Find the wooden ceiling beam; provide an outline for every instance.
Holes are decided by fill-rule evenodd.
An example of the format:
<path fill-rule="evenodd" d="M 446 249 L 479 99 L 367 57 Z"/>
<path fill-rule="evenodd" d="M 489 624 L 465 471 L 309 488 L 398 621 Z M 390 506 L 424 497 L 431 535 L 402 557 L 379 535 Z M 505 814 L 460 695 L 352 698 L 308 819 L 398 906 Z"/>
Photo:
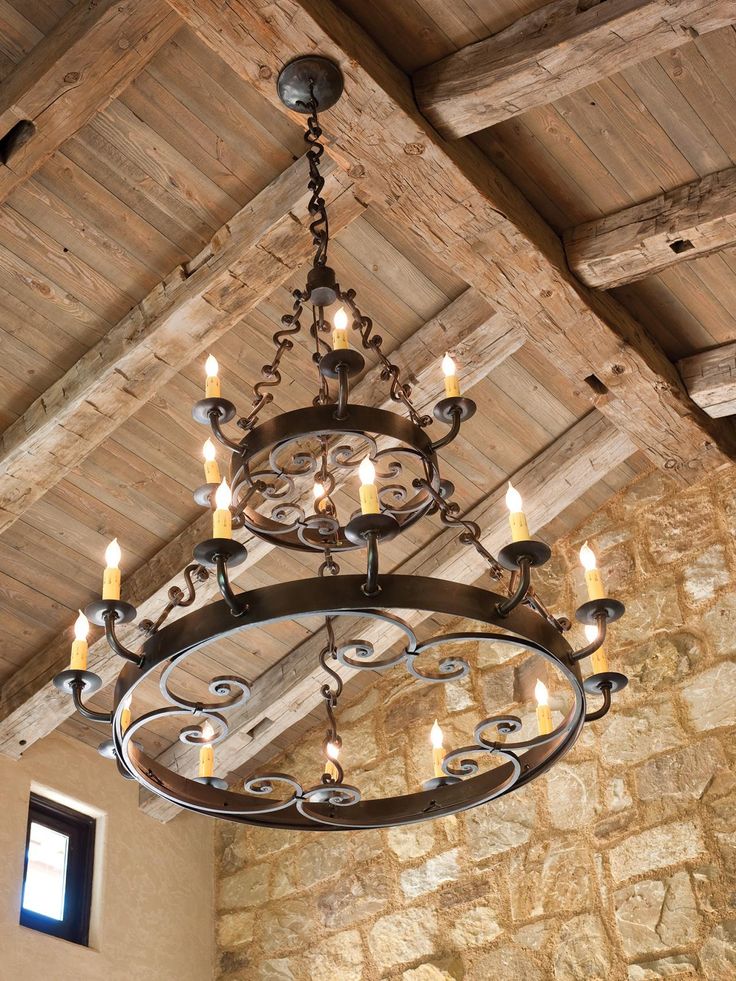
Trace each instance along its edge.
<path fill-rule="evenodd" d="M 552 520 L 579 497 L 637 450 L 630 439 L 610 425 L 598 412 L 591 412 L 511 478 L 522 496 L 531 527 L 538 528 Z M 316 657 L 324 644 L 324 633 L 320 630 L 254 681 L 251 698 L 241 711 L 229 714 L 230 735 L 217 747 L 217 771 L 230 774 L 270 744 L 274 739 L 319 705 L 324 675 Z M 458 537 L 444 531 L 396 569 L 399 574 L 432 576 L 440 579 L 472 583 L 488 570 L 485 562 L 471 546 L 461 544 Z M 483 545 L 494 553 L 509 540 L 508 517 L 504 502 L 506 482 L 468 513 L 467 518 L 481 526 Z M 373 619 L 336 632 L 338 645 L 357 635 L 373 645 L 377 656 L 387 651 L 396 641 L 395 629 Z M 196 774 L 198 750 L 177 742 L 158 758 L 184 775 Z M 142 789 L 141 808 L 159 821 L 168 821 L 179 813 L 179 807 Z M 403 611 L 402 615 L 414 628 L 428 617 L 428 613 Z M 346 679 L 356 672 L 339 664 L 335 669 Z"/>
<path fill-rule="evenodd" d="M 711 350 L 700 353 L 682 360 L 678 364 L 679 370 L 692 399 L 709 415 L 716 418 L 736 415 L 736 342 L 731 342 Z"/>
<path fill-rule="evenodd" d="M 398 365 L 412 385 L 412 397 L 418 409 L 423 412 L 437 400 L 440 381 L 439 360 L 444 351 L 450 350 L 462 365 L 462 379 L 466 391 L 516 351 L 525 341 L 525 333 L 517 327 L 507 324 L 476 291 L 467 290 L 390 354 L 392 362 Z M 54 690 L 50 680 L 68 663 L 71 635 L 61 636 L 12 675 L 0 690 L 0 754 L 16 757 L 75 713 L 70 699 Z M 211 514 L 206 512 L 152 559 L 123 581 L 123 598 L 138 608 L 137 622 L 147 618 L 155 621 L 167 603 L 169 588 L 183 585 L 183 571 L 192 561 L 193 546 L 211 535 Z M 380 378 L 379 366 L 368 371 L 352 392 L 352 400 L 388 409 L 396 408 Z M 113 683 L 121 664 L 102 637 L 90 646 L 89 666 L 107 685 Z M 272 551 L 273 546 L 239 529 L 233 534 L 248 547 L 248 558 L 238 570 L 238 579 L 247 581 L 248 570 Z M 215 581 L 210 579 L 198 587 L 195 609 L 220 596 Z M 136 624 L 121 628 L 122 641 L 135 649 L 142 639 Z"/>
<path fill-rule="evenodd" d="M 10 426 L 0 437 L 0 533 L 18 519 L 31 505 L 153 396 L 159 387 L 238 322 L 250 310 L 308 260 L 313 250 L 309 224 L 306 158 L 299 159 L 234 216 L 194 260 L 176 268 Z M 331 205 L 331 230 L 335 233 L 364 212 L 365 206 L 353 192 L 351 180 L 329 163 L 324 194 Z"/>
<path fill-rule="evenodd" d="M 449 145 L 443 142 L 416 109 L 410 81 L 357 25 L 328 0 L 282 0 L 276 5 L 258 0 L 224 4 L 218 0 L 168 0 L 190 27 L 242 77 L 285 113 L 277 97 L 275 82 L 280 68 L 293 58 L 313 50 L 336 60 L 346 77 L 345 95 L 320 121 L 327 135 L 326 149 L 349 173 L 360 174 L 373 193 L 374 206 L 385 210 L 421 248 L 433 253 L 511 319 L 522 320 L 532 340 L 615 425 L 627 432 L 648 457 L 685 485 L 700 480 L 705 472 L 736 457 L 736 433 L 707 416 L 690 400 L 675 367 L 631 315 L 609 295 L 589 291 L 569 271 L 561 241 L 503 174 L 469 141 Z"/>
<path fill-rule="evenodd" d="M 40 41 L 4 81 L 0 90 L 0 203 L 21 182 L 29 178 L 53 152 L 118 95 L 181 26 L 181 21 L 163 0 L 80 0 L 61 20 L 49 35 Z"/>
<path fill-rule="evenodd" d="M 506 120 L 537 106 L 547 104 L 641 62 L 691 41 L 695 37 L 736 22 L 732 0 L 609 0 L 596 4 L 581 4 L 573 0 L 556 0 L 526 15 L 492 37 L 476 42 L 414 73 L 413 79 L 417 102 L 422 112 L 445 138 L 456 139 Z"/>
<path fill-rule="evenodd" d="M 569 266 L 581 281 L 595 289 L 609 289 L 653 275 L 680 262 L 687 261 L 736 245 L 736 168 L 730 168 L 679 187 L 605 217 L 588 222 L 566 233 L 564 239 Z"/>

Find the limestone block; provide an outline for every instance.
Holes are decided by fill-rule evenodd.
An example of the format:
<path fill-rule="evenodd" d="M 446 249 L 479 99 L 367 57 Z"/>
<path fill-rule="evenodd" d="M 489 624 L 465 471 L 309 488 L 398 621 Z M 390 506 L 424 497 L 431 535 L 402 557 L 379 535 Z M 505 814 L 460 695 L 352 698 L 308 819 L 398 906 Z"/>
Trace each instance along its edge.
<path fill-rule="evenodd" d="M 736 920 L 731 919 L 716 926 L 700 951 L 700 960 L 704 978 L 708 981 L 734 981 L 736 977 Z"/>
<path fill-rule="evenodd" d="M 631 836 L 610 850 L 609 857 L 612 876 L 615 881 L 622 881 L 631 877 L 683 862 L 697 859 L 705 852 L 705 847 L 700 826 L 692 822 L 679 822 L 655 827 Z"/>
<path fill-rule="evenodd" d="M 663 632 L 669 633 L 683 625 L 683 617 L 679 607 L 674 579 L 660 574 L 650 579 L 632 595 L 627 593 L 623 598 L 626 604 L 626 615 L 611 628 L 611 645 L 640 644 L 642 639 Z"/>
<path fill-rule="evenodd" d="M 463 711 L 473 706 L 475 701 L 474 696 L 471 676 L 467 675 L 466 677 L 458 681 L 445 683 L 443 687 L 445 698 L 445 704 L 447 712 L 452 713 Z"/>
<path fill-rule="evenodd" d="M 217 943 L 220 948 L 231 948 L 250 941 L 253 939 L 255 917 L 255 910 L 247 911 L 243 910 L 238 912 L 221 914 L 217 917 L 216 926 Z"/>
<path fill-rule="evenodd" d="M 275 958 L 265 960 L 260 964 L 256 976 L 258 981 L 294 981 L 298 976 L 295 972 L 298 970 L 295 964 L 287 958 Z M 243 981 L 246 981 L 247 976 L 243 975 Z"/>
<path fill-rule="evenodd" d="M 633 964 L 629 966 L 628 973 L 629 981 L 659 981 L 670 978 L 681 979 L 700 977 L 696 958 L 690 955 L 673 955 L 673 956 L 652 961 L 642 964 Z"/>
<path fill-rule="evenodd" d="M 692 725 L 697 729 L 702 731 L 722 726 L 736 724 L 736 661 L 724 661 L 698 675 L 682 689 L 682 696 L 685 702 Z"/>
<path fill-rule="evenodd" d="M 527 787 L 493 801 L 488 805 L 471 810 L 464 815 L 467 843 L 471 853 L 478 859 L 498 854 L 525 843 L 529 839 L 537 819 L 537 810 L 532 794 L 532 788 Z"/>
<path fill-rule="evenodd" d="M 334 981 L 338 978 L 342 981 L 360 981 L 363 976 L 363 957 L 360 934 L 354 930 L 336 934 L 327 940 L 305 958 L 309 981 Z"/>
<path fill-rule="evenodd" d="M 702 547 L 703 542 L 711 541 L 715 535 L 716 526 L 714 505 L 710 497 L 703 493 L 702 487 L 695 490 L 680 494 L 660 505 L 649 510 L 645 527 L 648 550 L 657 566 L 675 561 Z"/>
<path fill-rule="evenodd" d="M 455 848 L 430 858 L 420 866 L 402 872 L 400 876 L 400 884 L 403 894 L 409 898 L 413 898 L 435 890 L 445 883 L 457 880 L 460 875 L 458 859 L 459 851 Z"/>
<path fill-rule="evenodd" d="M 593 902 L 595 897 L 593 857 L 589 849 L 576 838 L 557 838 L 545 843 L 535 843 L 514 853 L 510 859 L 511 910 L 514 920 L 521 921 L 556 912 L 561 908 L 569 912 L 585 911 Z"/>
<path fill-rule="evenodd" d="M 332 930 L 351 926 L 382 911 L 387 905 L 390 893 L 389 872 L 379 865 L 373 864 L 356 873 L 340 877 L 326 889 L 319 893 L 316 899 L 317 916 L 324 925 Z"/>
<path fill-rule="evenodd" d="M 297 948 L 312 940 L 314 926 L 311 908 L 302 898 L 292 900 L 282 899 L 278 902 L 264 907 L 258 911 L 258 920 L 263 941 L 266 949 L 277 951 Z"/>
<path fill-rule="evenodd" d="M 729 592 L 719 597 L 714 606 L 703 614 L 700 620 L 700 625 L 713 648 L 713 652 L 717 658 L 732 656 L 734 649 L 734 637 L 736 637 L 736 594 Z"/>
<path fill-rule="evenodd" d="M 625 696 L 626 700 L 641 700 L 653 693 L 671 690 L 673 683 L 688 678 L 703 665 L 706 655 L 702 640 L 685 631 L 656 635 L 644 643 L 627 650 L 616 662 L 621 670 L 630 678 L 630 685 L 619 697 Z"/>
<path fill-rule="evenodd" d="M 401 975 L 402 981 L 461 981 L 465 976 L 464 968 L 460 957 L 454 956 L 447 958 L 442 958 L 424 963 L 415 968 L 404 971 Z"/>
<path fill-rule="evenodd" d="M 616 923 L 626 957 L 632 959 L 686 945 L 698 937 L 700 917 L 688 874 L 682 871 L 670 877 L 652 880 L 644 880 L 618 890 L 615 894 L 615 909 Z"/>
<path fill-rule="evenodd" d="M 554 976 L 557 981 L 597 981 L 608 981 L 611 970 L 607 939 L 602 921 L 597 914 L 587 913 L 575 917 L 564 923 L 560 931 L 554 958 Z"/>
<path fill-rule="evenodd" d="M 672 700 L 668 698 L 626 709 L 615 710 L 607 716 L 601 737 L 601 751 L 604 761 L 610 765 L 638 762 L 656 754 L 679 747 L 684 741 L 685 735 L 676 717 Z"/>
<path fill-rule="evenodd" d="M 266 863 L 260 863 L 229 876 L 222 878 L 218 881 L 218 908 L 223 910 L 259 906 L 267 901 L 269 894 L 269 886 L 270 866 Z"/>
<path fill-rule="evenodd" d="M 488 906 L 482 905 L 470 909 L 460 914 L 457 918 L 451 932 L 452 944 L 459 950 L 481 946 L 496 939 L 503 931 L 497 920 L 497 912 Z"/>
<path fill-rule="evenodd" d="M 387 833 L 388 844 L 390 849 L 402 862 L 414 860 L 427 854 L 433 849 L 435 838 L 434 823 L 426 823 L 393 828 L 389 829 Z"/>
<path fill-rule="evenodd" d="M 727 565 L 725 551 L 722 545 L 713 545 L 687 563 L 683 571 L 683 588 L 688 601 L 691 606 L 696 606 L 712 599 L 717 591 L 729 584 L 731 575 Z"/>
<path fill-rule="evenodd" d="M 683 802 L 700 799 L 717 772 L 728 765 L 721 744 L 716 739 L 706 739 L 678 751 L 662 756 L 643 764 L 636 770 L 635 777 L 638 796 L 643 801 L 672 798 L 668 806 Z"/>
<path fill-rule="evenodd" d="M 600 805 L 596 763 L 591 761 L 577 763 L 561 762 L 553 768 L 546 779 L 548 804 L 551 822 L 554 827 L 561 829 L 580 829 L 589 825 L 600 809 Z"/>
<path fill-rule="evenodd" d="M 369 942 L 372 956 L 379 969 L 383 971 L 434 953 L 434 937 L 436 930 L 436 915 L 429 909 L 412 909 L 382 917 L 370 929 Z"/>
<path fill-rule="evenodd" d="M 543 981 L 543 976 L 536 964 L 531 954 L 515 946 L 506 945 L 482 955 L 465 973 L 465 981 L 490 981 L 490 979 L 523 979 L 523 981 Z"/>
<path fill-rule="evenodd" d="M 334 843 L 328 835 L 317 835 L 302 843 L 302 847 L 290 852 L 290 861 L 277 861 L 275 865 L 272 898 L 280 898 L 310 888 L 322 881 L 341 872 L 344 868 L 349 856 L 348 850 L 334 847 Z"/>
<path fill-rule="evenodd" d="M 227 981 L 240 981 L 250 977 L 252 972 L 252 960 L 250 950 L 245 947 L 233 950 L 220 950 L 217 957 L 217 965 L 216 978 L 221 979 L 227 979 Z"/>
<path fill-rule="evenodd" d="M 606 787 L 605 796 L 606 807 L 612 812 L 618 812 L 624 810 L 632 805 L 632 799 L 625 782 L 624 778 L 620 776 L 614 776 L 609 781 Z"/>

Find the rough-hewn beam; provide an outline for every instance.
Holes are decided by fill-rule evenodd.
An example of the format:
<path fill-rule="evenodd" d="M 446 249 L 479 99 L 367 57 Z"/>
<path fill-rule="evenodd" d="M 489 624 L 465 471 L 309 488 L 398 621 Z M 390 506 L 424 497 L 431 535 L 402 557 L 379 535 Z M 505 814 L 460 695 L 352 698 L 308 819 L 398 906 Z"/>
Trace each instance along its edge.
<path fill-rule="evenodd" d="M 681 360 L 678 365 L 681 376 L 693 400 L 712 417 L 722 417 L 736 415 L 736 343 L 732 342 L 713 349 Z"/>
<path fill-rule="evenodd" d="M 120 93 L 164 44 L 181 26 L 180 20 L 163 0 L 81 0 L 62 19 L 50 34 L 37 44 L 0 87 L 0 201 L 4 200 L 17 184 L 32 175 L 55 150 Z"/>
<path fill-rule="evenodd" d="M 274 80 L 284 62 L 313 49 L 337 60 L 346 79 L 345 96 L 320 120 L 328 135 L 327 150 L 350 173 L 360 173 L 373 192 L 376 206 L 390 208 L 390 219 L 487 297 L 506 317 L 523 320 L 531 338 L 584 391 L 588 379 L 592 402 L 631 437 L 651 459 L 685 484 L 699 480 L 705 471 L 736 456 L 736 433 L 708 417 L 690 400 L 673 365 L 629 313 L 610 296 L 588 290 L 568 270 L 561 241 L 503 175 L 469 142 L 445 144 L 416 109 L 409 79 L 394 66 L 360 28 L 328 0 L 281 0 L 277 5 L 256 0 L 223 3 L 218 0 L 169 0 L 186 21 L 230 66 L 279 107 Z"/>
<path fill-rule="evenodd" d="M 478 293 L 468 289 L 391 354 L 392 361 L 400 366 L 412 385 L 414 402 L 422 412 L 437 399 L 439 357 L 446 350 L 452 351 L 463 366 L 463 384 L 468 389 L 519 348 L 526 338 L 522 330 L 506 323 Z M 0 753 L 17 757 L 30 745 L 54 729 L 73 713 L 72 701 L 56 692 L 50 681 L 68 661 L 70 637 L 61 637 L 32 658 L 5 683 L 0 691 Z M 182 584 L 182 571 L 190 563 L 194 545 L 210 535 L 211 517 L 208 512 L 200 518 L 125 581 L 123 597 L 138 608 L 138 621 L 147 618 L 155 620 L 166 604 L 168 589 Z M 352 400 L 389 409 L 396 407 L 386 395 L 386 384 L 380 380 L 380 370 L 374 367 L 361 381 L 352 392 Z M 90 668 L 102 677 L 104 684 L 112 683 L 120 668 L 120 661 L 110 652 L 104 637 L 90 646 Z M 248 558 L 238 572 L 242 576 L 271 550 L 272 546 L 238 530 L 235 535 L 248 546 Z M 194 609 L 217 596 L 217 585 L 211 580 L 199 586 Z M 135 648 L 141 638 L 135 624 L 121 630 L 123 641 Z"/>
<path fill-rule="evenodd" d="M 615 430 L 598 412 L 592 412 L 511 478 L 521 493 L 532 529 L 551 521 L 578 497 L 631 455 L 636 448 L 627 436 Z M 302 643 L 254 682 L 251 699 L 238 716 L 230 715 L 231 735 L 218 746 L 218 768 L 225 774 L 241 766 L 320 703 L 321 669 L 316 655 L 325 642 L 318 634 Z M 472 584 L 486 569 L 484 561 L 472 547 L 463 544 L 446 532 L 431 541 L 395 571 L 404 574 L 424 575 Z M 468 517 L 481 526 L 483 544 L 493 552 L 508 541 L 508 516 L 504 505 L 505 483 L 469 512 Z M 373 644 L 378 655 L 388 649 L 396 640 L 396 632 L 379 621 L 367 621 L 350 633 Z M 188 776 L 196 771 L 197 751 L 178 743 L 163 753 L 160 759 Z M 179 807 L 143 791 L 140 804 L 149 814 L 164 822 L 178 814 Z M 404 612 L 403 616 L 415 627 L 426 618 L 425 612 Z M 354 672 L 341 666 L 336 669 L 346 678 Z M 338 643 L 348 639 L 343 630 Z"/>
<path fill-rule="evenodd" d="M 608 216 L 584 224 L 566 233 L 564 241 L 569 266 L 581 281 L 594 288 L 608 289 L 652 275 L 677 263 L 689 260 L 736 245 L 736 168 L 730 168 L 672 190 Z"/>
<path fill-rule="evenodd" d="M 314 246 L 306 229 L 309 222 L 306 160 L 298 160 L 216 233 L 209 245 L 192 262 L 178 267 L 17 419 L 0 437 L 0 531 L 8 527 L 36 500 L 145 403 L 158 388 L 233 325 L 308 259 Z M 327 199 L 332 201 L 331 228 L 336 232 L 363 212 L 364 206 L 355 196 L 349 179 L 331 165 L 326 185 Z"/>
<path fill-rule="evenodd" d="M 736 22 L 733 0 L 606 0 L 597 4 L 581 4 L 573 0 L 558 0 L 528 14 L 497 34 L 464 48 L 418 71 L 413 78 L 419 108 L 443 136 L 454 139 L 480 130 L 547 103 L 690 41 L 699 35 Z"/>

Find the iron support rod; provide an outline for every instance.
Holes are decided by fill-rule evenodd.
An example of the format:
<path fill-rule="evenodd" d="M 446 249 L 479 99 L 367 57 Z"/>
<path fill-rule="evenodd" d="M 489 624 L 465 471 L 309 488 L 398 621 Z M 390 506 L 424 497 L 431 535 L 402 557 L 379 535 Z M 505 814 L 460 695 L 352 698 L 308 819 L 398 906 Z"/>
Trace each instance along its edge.
<path fill-rule="evenodd" d="M 501 603 L 497 604 L 496 611 L 497 615 L 502 616 L 506 616 L 520 604 L 525 598 L 529 590 L 531 579 L 531 568 L 530 559 L 526 556 L 521 556 L 518 561 L 519 565 L 519 583 L 514 593 Z"/>
<path fill-rule="evenodd" d="M 72 682 L 71 686 L 73 702 L 76 711 L 89 721 L 98 722 L 108 724 L 112 723 L 112 713 L 101 713 L 88 708 L 83 704 L 81 696 L 85 686 L 83 680 L 77 680 Z"/>
<path fill-rule="evenodd" d="M 363 592 L 368 596 L 377 595 L 380 591 L 377 581 L 379 564 L 378 545 L 378 541 L 376 532 L 368 532 L 366 536 L 367 546 L 367 575 L 366 582 L 363 586 Z"/>
<path fill-rule="evenodd" d="M 460 430 L 462 419 L 462 413 L 459 407 L 452 410 L 452 420 L 451 427 L 445 435 L 436 441 L 432 443 L 432 450 L 435 452 L 452 442 L 457 436 Z"/>
<path fill-rule="evenodd" d="M 607 627 L 607 615 L 602 611 L 596 618 L 598 633 L 597 637 L 589 644 L 585 647 L 572 654 L 572 660 L 574 663 L 590 656 L 600 649 L 605 642 Z"/>
<path fill-rule="evenodd" d="M 218 441 L 229 448 L 235 451 L 240 451 L 242 448 L 238 442 L 232 440 L 222 431 L 219 414 L 215 409 L 209 413 L 210 426 L 213 433 Z"/>
<path fill-rule="evenodd" d="M 349 393 L 349 383 L 348 366 L 344 364 L 337 365 L 338 389 L 338 399 L 335 414 L 335 419 L 342 422 L 347 416 L 347 409 Z"/>
<path fill-rule="evenodd" d="M 109 646 L 118 656 L 139 666 L 142 664 L 143 660 L 142 656 L 134 653 L 126 648 L 117 637 L 115 629 L 115 623 L 117 619 L 117 614 L 113 611 L 104 614 L 105 628 L 105 635 Z"/>
<path fill-rule="evenodd" d="M 227 568 L 227 561 L 226 556 L 218 555 L 215 557 L 216 565 L 216 576 L 219 589 L 233 616 L 242 616 L 247 610 L 247 605 L 240 600 L 233 592 L 229 579 Z"/>
<path fill-rule="evenodd" d="M 599 689 L 603 698 L 603 705 L 597 710 L 590 713 L 586 713 L 585 718 L 586 723 L 599 720 L 607 714 L 612 704 L 611 691 L 611 686 L 609 682 L 603 682 Z"/>

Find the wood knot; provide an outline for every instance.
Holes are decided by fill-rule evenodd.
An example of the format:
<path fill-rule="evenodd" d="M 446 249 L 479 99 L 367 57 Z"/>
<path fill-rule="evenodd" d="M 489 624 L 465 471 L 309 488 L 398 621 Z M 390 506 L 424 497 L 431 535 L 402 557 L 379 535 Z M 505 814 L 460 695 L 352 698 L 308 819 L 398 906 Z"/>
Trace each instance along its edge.
<path fill-rule="evenodd" d="M 347 174 L 351 179 L 359 179 L 365 176 L 366 171 L 362 164 L 354 164 L 349 167 Z"/>
<path fill-rule="evenodd" d="M 75 71 L 71 71 L 64 75 L 63 81 L 70 84 L 79 81 L 80 73 Z"/>
<path fill-rule="evenodd" d="M 272 76 L 272 72 L 270 68 L 265 65 L 260 65 L 258 71 L 258 75 L 260 79 L 265 80 L 269 80 Z"/>
<path fill-rule="evenodd" d="M 612 373 L 616 375 L 622 375 L 625 371 L 625 366 L 618 364 L 613 364 L 611 368 Z"/>
<path fill-rule="evenodd" d="M 404 152 L 408 155 L 422 155 L 425 150 L 425 145 L 421 143 L 409 143 L 404 145 Z"/>

